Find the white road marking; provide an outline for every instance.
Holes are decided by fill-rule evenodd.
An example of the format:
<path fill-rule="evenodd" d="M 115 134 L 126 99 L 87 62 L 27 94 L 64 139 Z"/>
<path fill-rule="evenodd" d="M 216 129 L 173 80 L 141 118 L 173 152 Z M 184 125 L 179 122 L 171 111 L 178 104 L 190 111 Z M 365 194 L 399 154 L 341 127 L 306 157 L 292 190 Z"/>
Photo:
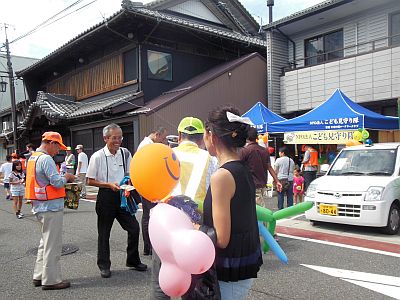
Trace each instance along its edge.
<path fill-rule="evenodd" d="M 317 271 L 340 279 L 360 286 L 371 290 L 376 292 L 396 299 L 400 299 L 400 277 L 397 277 L 384 275 L 369 273 L 340 269 L 317 266 L 313 265 L 301 264 L 303 266 Z"/>
<path fill-rule="evenodd" d="M 89 202 L 95 203 L 96 201 L 97 200 L 84 199 L 82 198 L 78 200 L 82 201 Z"/>
<path fill-rule="evenodd" d="M 332 242 L 313 239 L 301 237 L 285 234 L 278 233 L 278 236 L 283 237 L 311 242 L 322 244 L 339 247 L 350 249 L 367 252 L 395 257 L 399 257 L 400 259 L 400 254 L 396 253 L 379 250 L 367 248 L 350 245 L 343 244 Z"/>

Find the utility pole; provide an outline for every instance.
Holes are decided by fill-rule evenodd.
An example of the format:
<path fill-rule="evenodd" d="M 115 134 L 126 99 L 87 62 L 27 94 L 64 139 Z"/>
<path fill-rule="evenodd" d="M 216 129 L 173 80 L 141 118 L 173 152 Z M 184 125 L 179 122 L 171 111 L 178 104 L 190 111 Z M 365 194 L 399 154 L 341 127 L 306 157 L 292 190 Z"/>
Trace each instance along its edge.
<path fill-rule="evenodd" d="M 15 93 L 14 78 L 14 74 L 12 66 L 11 58 L 10 54 L 9 45 L 7 34 L 7 24 L 4 24 L 5 33 L 6 39 L 5 45 L 6 49 L 6 54 L 8 71 L 8 75 L 10 87 L 11 107 L 12 118 L 13 132 L 13 137 L 14 151 L 18 150 L 17 139 L 17 121 L 16 104 Z"/>

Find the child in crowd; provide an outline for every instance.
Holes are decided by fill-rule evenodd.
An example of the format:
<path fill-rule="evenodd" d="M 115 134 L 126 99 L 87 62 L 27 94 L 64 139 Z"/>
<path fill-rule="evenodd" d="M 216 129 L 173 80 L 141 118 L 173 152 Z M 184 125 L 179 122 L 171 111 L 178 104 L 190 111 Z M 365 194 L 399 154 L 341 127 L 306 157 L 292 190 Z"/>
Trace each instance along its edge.
<path fill-rule="evenodd" d="M 301 176 L 300 171 L 297 167 L 294 171 L 293 184 L 294 204 L 297 204 L 303 202 L 304 184 L 304 178 Z"/>
<path fill-rule="evenodd" d="M 24 215 L 21 213 L 22 201 L 24 195 L 25 185 L 24 187 L 25 181 L 25 175 L 22 168 L 22 163 L 18 160 L 17 160 L 13 162 L 11 174 L 9 176 L 10 190 L 13 201 L 13 207 L 16 214 L 16 217 L 19 219 L 23 218 Z"/>

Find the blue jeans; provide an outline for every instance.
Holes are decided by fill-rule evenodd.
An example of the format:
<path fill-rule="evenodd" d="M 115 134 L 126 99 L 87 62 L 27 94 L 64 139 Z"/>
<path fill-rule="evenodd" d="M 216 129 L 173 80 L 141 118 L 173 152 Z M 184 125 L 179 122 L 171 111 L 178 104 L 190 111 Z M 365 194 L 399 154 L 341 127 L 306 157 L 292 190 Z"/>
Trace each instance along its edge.
<path fill-rule="evenodd" d="M 219 281 L 220 288 L 221 294 L 221 300 L 243 300 L 247 298 L 248 292 L 253 284 L 254 278 L 249 278 L 251 279 L 242 280 L 235 282 L 229 282 Z"/>
<path fill-rule="evenodd" d="M 289 181 L 289 186 L 287 190 L 286 191 L 278 192 L 278 208 L 279 210 L 284 208 L 284 199 L 286 193 L 287 199 L 287 207 L 292 206 L 293 204 L 293 181 Z"/>

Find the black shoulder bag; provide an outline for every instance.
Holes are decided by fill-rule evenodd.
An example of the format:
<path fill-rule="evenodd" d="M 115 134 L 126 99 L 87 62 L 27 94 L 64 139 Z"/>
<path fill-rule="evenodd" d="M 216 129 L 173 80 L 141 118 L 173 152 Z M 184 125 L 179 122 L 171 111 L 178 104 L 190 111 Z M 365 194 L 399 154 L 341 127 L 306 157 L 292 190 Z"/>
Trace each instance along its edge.
<path fill-rule="evenodd" d="M 192 280 L 191 285 L 187 293 L 181 297 L 184 300 L 221 300 L 221 295 L 220 290 L 215 263 L 214 263 L 209 270 L 201 274 L 192 275 Z M 216 233 L 214 227 L 209 227 L 205 225 L 201 225 L 199 230 L 207 234 L 215 245 L 216 243 Z"/>

